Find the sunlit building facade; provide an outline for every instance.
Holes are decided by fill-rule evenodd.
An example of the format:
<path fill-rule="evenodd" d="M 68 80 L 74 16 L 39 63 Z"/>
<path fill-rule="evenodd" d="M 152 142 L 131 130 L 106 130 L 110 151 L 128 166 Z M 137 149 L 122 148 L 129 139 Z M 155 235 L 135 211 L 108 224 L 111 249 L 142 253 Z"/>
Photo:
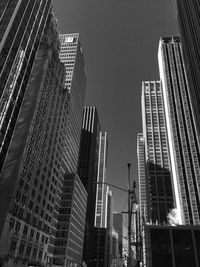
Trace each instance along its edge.
<path fill-rule="evenodd" d="M 200 23 L 199 19 L 200 15 L 200 6 L 198 0 L 191 0 L 193 1 L 185 0 L 175 0 L 176 6 L 176 12 L 180 33 L 181 39 L 181 43 L 183 47 L 183 54 L 189 85 L 190 94 L 196 120 L 197 127 L 198 133 L 198 139 L 200 136 L 200 89 L 199 91 L 200 85 L 200 78 L 199 74 L 200 68 L 200 34 L 199 36 L 200 28 Z"/>
<path fill-rule="evenodd" d="M 200 224 L 200 188 L 199 184 L 200 180 L 200 158 L 198 136 L 189 87 L 184 64 L 181 45 L 179 37 L 165 37 L 160 39 L 159 48 L 159 66 L 160 74 L 163 90 L 167 127 L 173 175 L 174 186 L 176 202 L 176 206 L 180 215 L 180 219 L 183 224 Z"/>
<path fill-rule="evenodd" d="M 6 0 L 0 2 L 0 84 L 0 132 L 1 130 L 0 139 L 0 174 L 7 164 L 11 164 L 13 163 L 8 163 L 6 159 L 9 151 L 14 130 L 26 90 L 30 75 L 44 28 L 50 10 L 51 0 L 29 1 L 25 0 L 21 1 L 17 0 L 12 1 Z"/>
<path fill-rule="evenodd" d="M 172 189 L 172 177 L 170 169 L 170 163 L 168 143 L 166 127 L 164 106 L 163 103 L 163 95 L 160 81 L 148 81 L 142 83 L 142 111 L 143 133 L 143 138 L 145 153 L 146 176 L 146 198 L 142 199 L 147 203 L 140 203 L 141 206 L 145 207 L 147 215 L 147 221 L 162 224 L 167 222 L 167 215 L 174 205 L 174 201 Z M 145 182 L 145 181 L 139 181 L 140 185 Z M 138 178 L 144 179 L 143 175 Z M 143 164 L 143 168 L 145 165 L 141 162 L 139 165 Z M 144 188 L 140 187 L 140 191 Z M 144 159 L 140 157 L 141 161 Z"/>
<path fill-rule="evenodd" d="M 106 179 L 107 157 L 107 151 L 108 147 L 107 134 L 106 132 L 100 132 L 99 150 L 98 159 L 97 183 L 96 203 L 95 216 L 94 226 L 97 227 L 103 227 L 103 228 L 107 227 L 107 199 L 106 195 L 107 190 Z"/>
<path fill-rule="evenodd" d="M 146 172 L 145 153 L 145 148 L 143 134 L 138 134 L 137 139 L 137 149 L 138 167 L 138 173 L 139 191 L 139 201 L 141 217 L 145 219 L 145 220 L 149 219 L 147 217 L 147 190 L 148 184 L 147 186 Z"/>

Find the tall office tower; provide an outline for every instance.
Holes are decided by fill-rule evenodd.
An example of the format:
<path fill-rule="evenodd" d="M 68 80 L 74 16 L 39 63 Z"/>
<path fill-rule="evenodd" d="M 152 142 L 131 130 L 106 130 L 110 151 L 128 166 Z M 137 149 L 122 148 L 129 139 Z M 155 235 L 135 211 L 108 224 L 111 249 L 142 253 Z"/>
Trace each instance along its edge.
<path fill-rule="evenodd" d="M 100 125 L 97 110 L 95 107 L 85 107 L 84 110 L 82 126 L 80 147 L 79 156 L 78 173 L 86 190 L 87 190 L 88 194 L 94 191 L 94 193 L 92 193 L 93 197 L 96 197 L 96 184 L 93 182 L 96 182 L 97 173 L 98 159 L 99 138 L 100 132 Z M 93 219 L 93 223 L 94 225 L 94 221 Z"/>
<path fill-rule="evenodd" d="M 200 15 L 200 9 L 199 0 L 191 0 L 193 1 L 185 0 L 175 0 L 176 4 L 176 11 L 181 38 L 181 42 L 183 47 L 183 52 L 185 64 L 188 80 L 190 87 L 190 91 L 192 104 L 194 109 L 194 114 L 196 119 L 198 134 L 200 137 L 200 89 L 199 91 L 200 85 L 200 77 L 199 73 L 200 69 L 200 34 L 199 36 L 200 28 L 200 23 L 199 19 Z"/>
<path fill-rule="evenodd" d="M 15 0 L 12 1 L 6 0 L 0 2 L 0 175 L 4 177 L 3 171 L 9 164 L 9 168 L 16 164 L 8 159 L 8 152 L 11 148 L 12 144 L 12 139 L 19 114 L 23 101 L 30 75 L 44 27 L 50 10 L 51 0 L 42 0 L 38 1 L 34 0 L 21 0 L 23 1 Z M 7 178 L 6 184 L 14 182 Z"/>
<path fill-rule="evenodd" d="M 143 134 L 145 149 L 146 180 L 147 198 L 147 203 L 143 204 L 141 202 L 141 206 L 147 206 L 147 215 L 148 221 L 156 222 L 160 224 L 167 222 L 167 216 L 170 210 L 174 205 L 172 189 L 172 176 L 170 170 L 170 164 L 168 144 L 165 119 L 165 113 L 163 103 L 163 96 L 160 82 L 156 81 L 151 82 L 147 81 L 142 83 L 142 112 L 143 130 Z"/>
<path fill-rule="evenodd" d="M 97 110 L 95 107 L 85 107 L 84 112 L 82 126 L 80 148 L 79 155 L 78 174 L 88 194 L 86 220 L 85 237 L 84 244 L 83 259 L 87 264 L 91 259 L 91 250 L 93 239 L 92 233 L 94 226 L 95 210 L 97 179 L 98 153 L 99 145 L 100 125 Z"/>
<path fill-rule="evenodd" d="M 107 187 L 107 219 L 108 237 L 108 244 L 107 261 L 107 265 L 110 266 L 112 262 L 113 255 L 112 254 L 112 242 L 113 224 L 113 201 L 112 192 L 109 188 L 107 185 Z"/>
<path fill-rule="evenodd" d="M 95 217 L 94 226 L 96 227 L 100 227 L 104 228 L 107 227 L 107 206 L 106 199 L 107 201 L 106 193 L 107 189 L 106 180 L 107 157 L 107 151 L 108 147 L 107 134 L 106 132 L 100 132 L 99 151 L 98 158 L 98 162 L 97 183 L 97 187 L 96 202 Z"/>
<path fill-rule="evenodd" d="M 161 38 L 159 45 L 159 65 L 160 75 L 162 83 L 166 117 L 168 135 L 172 169 L 176 201 L 176 205 L 183 223 L 186 224 L 200 224 L 200 156 L 199 145 L 197 135 L 197 130 L 193 113 L 193 108 L 190 95 L 189 85 L 185 70 L 180 41 L 179 37 L 167 37 L 165 38 Z"/>
<path fill-rule="evenodd" d="M 84 95 L 85 97 L 86 80 L 85 67 L 82 49 L 78 34 L 62 34 L 60 37 L 61 46 L 60 55 L 60 59 L 65 67 L 65 86 L 68 97 L 68 112 L 67 117 L 62 119 L 61 126 L 64 130 L 64 131 L 59 140 L 63 142 L 60 148 L 63 153 L 62 161 L 63 165 L 64 177 L 61 183 L 60 198 L 60 202 L 58 206 L 59 210 L 57 211 L 57 223 L 52 231 L 48 253 L 48 266 L 66 265 L 75 264 L 81 264 L 82 260 L 82 254 L 84 237 L 85 225 L 86 201 L 87 193 L 81 181 L 76 173 L 78 166 L 78 158 L 81 134 L 81 127 L 83 111 Z"/>
<path fill-rule="evenodd" d="M 23 99 L 20 90 L 16 100 L 21 99 L 22 103 L 17 104 L 16 109 L 20 108 L 18 116 L 15 113 L 10 116 L 17 121 L 8 126 L 13 129 L 12 137 L 7 151 L 5 160 L 2 167 L 0 179 L 0 198 L 1 202 L 0 209 L 1 218 L 0 223 L 0 256 L 3 261 L 3 266 L 27 266 L 28 262 L 30 263 L 46 264 L 47 252 L 50 232 L 53 231 L 56 220 L 55 214 L 58 212 L 58 205 L 60 197 L 60 184 L 63 178 L 63 166 L 60 161 L 63 156 L 62 148 L 63 144 L 61 138 L 64 132 L 61 122 L 66 119 L 68 112 L 68 96 L 64 87 L 65 71 L 64 67 L 59 58 L 59 38 L 56 20 L 52 14 L 49 14 L 46 26 L 36 57 L 35 62 L 32 68 L 32 63 L 26 60 L 26 56 L 15 68 L 24 72 L 18 73 L 18 79 L 16 83 L 13 82 L 14 89 L 17 89 L 24 74 L 25 61 L 28 69 L 32 70 L 31 75 L 24 77 L 24 83 L 26 80 L 27 85 L 23 84 L 21 89 L 24 94 Z M 17 10 L 23 10 L 25 6 L 25 2 L 37 6 L 38 2 L 34 1 L 21 1 Z M 24 42 L 37 46 L 39 39 L 34 44 L 34 40 L 30 36 L 30 43 L 25 37 Z M 10 105 L 14 104 L 14 100 L 11 93 Z M 36 31 L 40 30 L 41 24 L 36 24 Z M 44 3 L 41 1 L 39 14 L 44 9 L 40 9 Z M 31 17 L 25 14 L 26 19 Z M 22 19 L 21 13 L 17 15 Z"/>
<path fill-rule="evenodd" d="M 138 134 L 137 139 L 137 149 L 138 167 L 139 193 L 139 198 L 140 212 L 141 216 L 145 221 L 148 220 L 147 215 L 147 186 L 148 188 L 146 177 L 146 173 L 145 154 L 145 145 L 144 141 L 143 134 Z"/>
<path fill-rule="evenodd" d="M 86 75 L 84 59 L 79 34 L 61 34 L 60 37 L 61 44 L 60 59 L 64 63 L 66 71 L 66 75 L 65 84 L 68 90 L 70 99 L 69 104 L 68 130 L 67 137 L 68 135 L 68 145 L 67 158 L 68 172 L 70 173 L 77 172 L 79 151 L 80 142 L 83 111 L 85 93 L 86 85 Z"/>

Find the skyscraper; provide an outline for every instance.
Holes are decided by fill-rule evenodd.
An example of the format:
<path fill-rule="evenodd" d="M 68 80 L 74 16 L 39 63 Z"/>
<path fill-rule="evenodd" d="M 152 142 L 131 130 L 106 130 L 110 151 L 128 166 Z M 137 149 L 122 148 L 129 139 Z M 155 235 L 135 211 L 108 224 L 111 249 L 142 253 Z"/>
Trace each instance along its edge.
<path fill-rule="evenodd" d="M 79 149 L 81 136 L 82 121 L 84 102 L 86 86 L 86 73 L 82 47 L 80 42 L 80 38 L 78 33 L 73 34 L 60 34 L 61 47 L 60 56 L 61 62 L 63 62 L 65 66 L 66 72 L 65 85 L 68 91 L 69 95 L 69 105 L 68 126 L 68 130 L 67 137 L 68 135 L 67 153 L 67 158 L 68 172 L 70 173 L 77 172 L 78 164 Z"/>
<path fill-rule="evenodd" d="M 40 264 L 46 263 L 50 232 L 52 232 L 57 221 L 55 214 L 59 211 L 60 188 L 60 184 L 64 176 L 62 160 L 63 156 L 61 136 L 64 135 L 65 128 L 61 128 L 61 121 L 66 119 L 68 112 L 68 97 L 64 86 L 65 70 L 59 59 L 59 38 L 56 20 L 52 14 L 49 14 L 46 25 L 33 67 L 30 59 L 30 66 L 28 59 L 30 51 L 32 45 L 36 47 L 39 39 L 34 44 L 30 31 L 25 34 L 24 44 L 29 44 L 29 49 L 27 46 L 27 54 L 23 60 L 22 68 L 16 83 L 13 83 L 14 89 L 19 87 L 25 69 L 32 71 L 30 77 L 28 73 L 21 88 L 22 92 L 19 91 L 16 100 L 21 98 L 22 102 L 16 103 L 16 107 L 20 108 L 19 113 L 14 114 L 8 113 L 13 124 L 11 126 L 6 120 L 6 116 L 3 120 L 5 127 L 13 127 L 12 139 L 10 141 L 8 149 L 3 151 L 7 154 L 1 169 L 0 184 L 0 197 L 1 201 L 0 210 L 1 215 L 0 226 L 0 256 L 6 266 L 27 266 L 28 262 L 33 263 L 37 262 Z M 40 20 L 48 14 L 48 8 L 43 15 L 42 6 L 45 7 L 45 1 L 40 1 L 40 11 L 38 2 L 34 1 L 18 1 L 18 5 L 16 11 L 24 10 L 26 3 L 35 8 L 35 25 L 31 30 L 40 31 L 43 24 L 38 24 Z M 10 101 L 12 98 L 12 93 L 10 90 L 10 95 L 8 108 L 14 104 L 14 100 Z M 21 12 L 16 16 L 21 18 Z M 30 42 L 26 41 L 30 35 Z M 24 13 L 26 19 L 28 14 Z M 36 52 L 33 47 L 34 56 Z"/>
<path fill-rule="evenodd" d="M 139 191 L 139 201 L 141 217 L 142 217 L 146 220 L 148 219 L 147 216 L 147 188 L 148 186 L 146 176 L 146 172 L 145 153 L 145 145 L 144 141 L 143 134 L 138 134 L 137 139 L 137 148 L 138 166 L 138 173 Z"/>
<path fill-rule="evenodd" d="M 200 28 L 200 23 L 199 19 L 200 15 L 200 6 L 198 0 L 191 0 L 193 1 L 185 0 L 175 0 L 176 4 L 176 11 L 181 38 L 181 42 L 183 47 L 183 51 L 188 80 L 190 88 L 191 99 L 194 110 L 194 113 L 196 120 L 198 132 L 198 137 L 200 137 L 200 89 L 199 91 L 200 85 L 200 78 L 199 74 L 200 68 L 200 34 L 199 36 Z"/>
<path fill-rule="evenodd" d="M 99 152 L 98 159 L 98 164 L 97 181 L 97 185 L 96 204 L 95 217 L 94 226 L 97 227 L 103 227 L 103 228 L 107 227 L 107 207 L 106 198 L 107 200 L 106 193 L 107 189 L 106 180 L 107 157 L 107 151 L 108 147 L 107 134 L 106 132 L 100 132 Z"/>
<path fill-rule="evenodd" d="M 2 178 L 2 172 L 9 164 L 9 169 L 14 164 L 13 160 L 8 162 L 8 152 L 11 147 L 11 142 L 19 114 L 23 101 L 30 75 L 41 38 L 46 22 L 50 10 L 51 0 L 42 0 L 38 1 L 34 0 L 21 0 L 23 1 L 15 0 L 12 1 L 6 0 L 0 2 L 0 84 L 0 161 L 0 174 Z M 10 178 L 6 178 L 7 182 Z"/>
<path fill-rule="evenodd" d="M 77 174 L 78 168 L 78 159 L 81 135 L 81 128 L 83 112 L 83 108 L 86 85 L 86 76 L 84 59 L 79 34 L 60 34 L 60 41 L 61 45 L 60 50 L 60 59 L 65 68 L 65 89 L 68 99 L 68 111 L 65 118 L 63 116 L 61 123 L 61 128 L 63 131 L 59 139 L 63 144 L 59 147 L 63 154 L 62 161 L 63 178 L 60 184 L 61 187 L 59 193 L 60 193 L 58 206 L 58 210 L 55 215 L 57 221 L 51 234 L 48 252 L 48 266 L 66 265 L 75 264 L 81 264 L 83 248 L 85 225 L 86 205 L 87 193 L 80 179 Z"/>
<path fill-rule="evenodd" d="M 174 187 L 175 192 L 176 206 L 178 210 L 181 222 L 184 224 L 200 224 L 200 187 L 199 183 L 200 179 L 200 154 L 196 123 L 193 111 L 193 107 L 191 99 L 190 89 L 190 85 L 188 81 L 183 60 L 182 49 L 179 37 L 166 37 L 161 39 L 159 45 L 159 66 L 160 74 L 163 90 L 163 95 L 165 110 L 169 143 L 170 153 Z"/>
<path fill-rule="evenodd" d="M 156 81 L 151 82 L 147 81 L 142 83 L 142 111 L 143 133 L 145 156 L 146 174 L 146 197 L 147 203 L 141 203 L 141 206 L 146 207 L 147 215 L 147 220 L 152 222 L 161 224 L 167 222 L 167 216 L 170 210 L 174 207 L 174 202 L 172 188 L 172 177 L 170 167 L 170 162 L 167 136 L 165 118 L 165 113 L 163 103 L 163 95 L 160 82 Z M 140 185 L 145 182 L 145 181 L 140 181 Z M 145 178 L 140 176 L 141 179 Z"/>
<path fill-rule="evenodd" d="M 99 145 L 100 125 L 97 110 L 95 107 L 85 107 L 84 110 L 81 135 L 81 140 L 79 154 L 78 174 L 88 194 L 87 208 L 86 221 L 85 236 L 83 256 L 83 260 L 87 263 L 91 260 L 91 253 L 93 240 L 93 236 L 92 234 L 94 226 L 96 201 L 96 190 L 97 186 L 96 181 L 97 181 L 98 159 Z"/>
<path fill-rule="evenodd" d="M 96 188 L 96 184 L 93 183 L 96 182 L 97 173 L 98 159 L 99 140 L 100 130 L 100 124 L 98 116 L 97 109 L 94 107 L 85 107 L 84 110 L 82 126 L 81 135 L 81 140 L 79 156 L 78 173 L 82 181 L 82 182 L 88 193 L 92 190 L 93 192 L 95 187 Z M 95 193 L 94 196 L 96 196 L 96 189 L 95 189 Z"/>

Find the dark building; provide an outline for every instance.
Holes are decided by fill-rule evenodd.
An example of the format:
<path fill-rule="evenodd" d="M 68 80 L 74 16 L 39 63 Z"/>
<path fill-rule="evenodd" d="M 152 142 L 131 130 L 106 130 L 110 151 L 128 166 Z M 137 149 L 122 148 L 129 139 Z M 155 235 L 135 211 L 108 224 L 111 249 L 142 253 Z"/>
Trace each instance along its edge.
<path fill-rule="evenodd" d="M 88 194 L 86 222 L 84 246 L 83 261 L 86 262 L 87 266 L 108 266 L 111 259 L 111 246 L 112 220 L 111 216 L 112 204 L 112 197 L 110 192 L 105 184 L 101 184 L 106 182 L 107 145 L 107 134 L 100 132 L 100 125 L 96 108 L 94 107 L 85 107 L 82 126 L 81 141 L 79 155 L 78 174 Z"/>
<path fill-rule="evenodd" d="M 18 71 L 21 70 L 17 75 L 17 79 L 14 84 L 14 90 L 21 86 L 16 97 L 16 101 L 21 100 L 19 103 L 12 101 L 7 106 L 16 104 L 15 108 L 19 108 L 18 113 L 9 113 L 11 122 L 13 118 L 13 122 L 10 126 L 5 116 L 3 120 L 4 125 L 13 130 L 7 151 L 1 150 L 7 154 L 2 166 L 0 177 L 0 198 L 1 202 L 0 209 L 1 214 L 0 227 L 0 257 L 7 266 L 27 266 L 28 263 L 32 264 L 36 263 L 41 264 L 46 263 L 47 259 L 47 251 L 49 243 L 49 237 L 52 232 L 57 221 L 56 214 L 59 209 L 59 204 L 61 185 L 64 176 L 62 160 L 63 156 L 61 137 L 64 131 L 60 122 L 66 119 L 68 112 L 68 95 L 64 86 L 65 70 L 59 59 L 59 38 L 56 20 L 52 14 L 49 14 L 44 33 L 32 68 L 32 61 L 30 51 L 35 51 L 32 55 L 35 55 L 39 39 L 33 36 L 28 31 L 23 43 L 27 45 L 27 52 L 20 52 L 23 58 L 22 62 L 17 64 Z M 22 23 L 23 27 L 27 25 L 28 29 L 32 28 L 33 32 L 43 31 L 42 26 L 39 22 L 46 17 L 49 11 L 45 1 L 18 1 L 17 9 L 19 13 L 16 18 L 22 18 L 23 11 L 26 6 L 34 7 L 35 13 L 32 18 L 26 12 L 24 18 L 30 18 L 30 21 L 35 21 L 35 26 Z M 28 71 L 23 79 L 24 70 L 32 71 L 29 78 Z M 26 83 L 20 85 L 21 79 Z M 12 92 L 10 91 L 10 101 L 12 98 Z M 3 148 L 4 141 L 0 142 Z M 13 92 L 13 97 L 18 92 Z M 26 40 L 30 37 L 30 42 Z M 34 38 L 38 39 L 34 43 Z M 14 27 L 19 24 L 15 23 Z"/>
<path fill-rule="evenodd" d="M 175 226 L 177 227 L 170 226 L 166 226 L 146 225 L 144 229 L 145 229 L 145 249 L 146 253 L 144 261 L 144 266 L 151 267 L 187 267 L 189 266 L 196 267 L 200 266 L 200 226 Z"/>
<path fill-rule="evenodd" d="M 79 155 L 78 174 L 88 194 L 86 222 L 85 236 L 83 256 L 83 260 L 87 263 L 90 261 L 91 255 L 90 257 L 93 238 L 92 232 L 94 227 L 95 213 L 96 193 L 97 183 L 96 185 L 97 177 L 98 155 L 99 143 L 100 125 L 96 108 L 94 107 L 85 107 L 84 111 L 81 136 L 80 149 Z"/>
<path fill-rule="evenodd" d="M 200 23 L 199 19 L 200 15 L 200 6 L 198 0 L 175 0 L 176 4 L 176 11 L 178 22 L 181 38 L 181 42 L 183 46 L 183 51 L 186 68 L 191 94 L 192 102 L 196 119 L 198 130 L 198 136 L 200 136 L 200 89 L 199 91 L 200 85 L 200 77 L 199 73 L 200 69 Z"/>
<path fill-rule="evenodd" d="M 108 248 L 109 240 L 109 230 L 106 228 L 94 227 L 92 233 L 93 236 L 92 241 L 92 245 L 91 250 L 90 259 L 88 263 L 88 266 L 99 267 L 107 267 L 108 259 L 109 246 Z"/>
<path fill-rule="evenodd" d="M 100 127 L 100 124 L 96 108 L 94 107 L 85 107 L 84 110 L 81 135 L 81 140 L 79 156 L 78 173 L 84 186 L 88 193 L 94 189 L 92 188 L 96 188 L 96 184 L 93 183 L 96 182 L 97 173 L 98 155 Z M 96 192 L 95 195 L 95 199 L 96 197 Z"/>

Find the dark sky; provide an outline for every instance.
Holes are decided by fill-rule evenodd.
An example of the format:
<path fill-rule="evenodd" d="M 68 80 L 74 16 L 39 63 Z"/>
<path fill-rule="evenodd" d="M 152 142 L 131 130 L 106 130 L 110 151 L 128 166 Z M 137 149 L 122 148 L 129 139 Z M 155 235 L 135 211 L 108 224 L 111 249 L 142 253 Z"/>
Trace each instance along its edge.
<path fill-rule="evenodd" d="M 58 19 L 58 23 L 61 33 L 71 33 L 76 32 L 80 33 L 85 59 L 87 70 L 87 90 L 85 102 L 85 106 L 97 106 L 102 129 L 108 132 L 109 145 L 108 158 L 107 181 L 120 187 L 127 188 L 127 163 L 131 162 L 131 179 L 137 180 L 137 145 L 136 143 L 137 133 L 142 132 L 141 121 L 141 82 L 147 80 L 159 80 L 157 57 L 158 42 L 161 36 L 168 36 L 177 35 L 178 31 L 174 11 L 174 0 L 53 0 L 55 14 Z M 126 193 L 112 189 L 114 198 L 114 210 L 120 212 L 124 208 L 127 197 Z"/>

